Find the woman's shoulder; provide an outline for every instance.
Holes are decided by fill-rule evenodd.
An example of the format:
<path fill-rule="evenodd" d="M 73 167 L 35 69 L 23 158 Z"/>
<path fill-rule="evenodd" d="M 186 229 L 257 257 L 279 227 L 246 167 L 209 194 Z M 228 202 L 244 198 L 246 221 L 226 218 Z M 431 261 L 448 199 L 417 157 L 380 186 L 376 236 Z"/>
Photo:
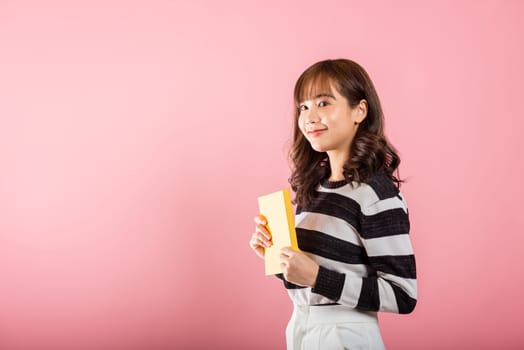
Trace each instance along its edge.
<path fill-rule="evenodd" d="M 398 187 L 388 175 L 384 172 L 376 172 L 369 177 L 366 183 L 373 191 L 380 200 L 398 196 L 400 192 Z"/>
<path fill-rule="evenodd" d="M 364 182 L 352 182 L 340 181 L 336 182 L 322 181 L 317 190 L 316 201 L 321 202 L 328 201 L 332 203 L 336 202 L 345 207 L 349 206 L 353 204 L 361 208 L 365 208 L 373 205 L 385 199 L 397 197 L 401 198 L 401 194 L 397 186 L 385 172 L 375 172 Z"/>

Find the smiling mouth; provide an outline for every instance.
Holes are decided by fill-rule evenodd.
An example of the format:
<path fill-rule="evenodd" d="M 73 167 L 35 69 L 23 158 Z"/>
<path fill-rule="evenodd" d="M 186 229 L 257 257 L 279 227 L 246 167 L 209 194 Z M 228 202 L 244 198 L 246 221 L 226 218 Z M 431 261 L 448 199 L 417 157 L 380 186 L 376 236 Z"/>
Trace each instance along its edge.
<path fill-rule="evenodd" d="M 321 134 L 328 129 L 320 129 L 316 130 L 308 131 L 307 134 L 311 136 L 317 136 Z"/>

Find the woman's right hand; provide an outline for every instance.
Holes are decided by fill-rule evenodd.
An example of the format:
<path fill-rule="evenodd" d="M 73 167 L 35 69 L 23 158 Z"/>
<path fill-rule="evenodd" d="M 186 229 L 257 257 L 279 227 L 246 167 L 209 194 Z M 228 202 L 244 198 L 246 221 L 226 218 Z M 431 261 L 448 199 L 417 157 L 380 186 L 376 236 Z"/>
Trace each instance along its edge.
<path fill-rule="evenodd" d="M 270 234 L 266 226 L 267 222 L 263 215 L 258 215 L 254 217 L 254 221 L 256 226 L 256 230 L 253 234 L 249 243 L 250 247 L 254 250 L 257 255 L 264 260 L 265 248 L 271 247 L 272 243 Z"/>

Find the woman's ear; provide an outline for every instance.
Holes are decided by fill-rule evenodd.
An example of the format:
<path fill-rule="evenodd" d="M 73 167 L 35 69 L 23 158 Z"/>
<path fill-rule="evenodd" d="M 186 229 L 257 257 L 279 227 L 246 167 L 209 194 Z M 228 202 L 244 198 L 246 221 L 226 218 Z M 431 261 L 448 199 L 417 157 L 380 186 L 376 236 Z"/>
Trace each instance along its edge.
<path fill-rule="evenodd" d="M 355 120 L 355 124 L 359 124 L 366 118 L 368 109 L 368 104 L 366 100 L 364 99 L 362 99 L 356 107 L 357 113 Z"/>

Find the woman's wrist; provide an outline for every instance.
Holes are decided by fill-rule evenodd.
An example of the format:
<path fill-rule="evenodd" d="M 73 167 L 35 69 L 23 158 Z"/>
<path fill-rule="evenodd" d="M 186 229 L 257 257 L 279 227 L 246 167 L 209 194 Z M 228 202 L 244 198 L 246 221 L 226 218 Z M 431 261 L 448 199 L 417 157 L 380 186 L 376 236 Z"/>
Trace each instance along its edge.
<path fill-rule="evenodd" d="M 308 285 L 309 287 L 314 288 L 318 277 L 319 269 L 320 271 L 320 267 L 319 265 L 315 265 L 315 269 L 313 270 L 313 274 L 311 276 L 310 283 Z"/>

